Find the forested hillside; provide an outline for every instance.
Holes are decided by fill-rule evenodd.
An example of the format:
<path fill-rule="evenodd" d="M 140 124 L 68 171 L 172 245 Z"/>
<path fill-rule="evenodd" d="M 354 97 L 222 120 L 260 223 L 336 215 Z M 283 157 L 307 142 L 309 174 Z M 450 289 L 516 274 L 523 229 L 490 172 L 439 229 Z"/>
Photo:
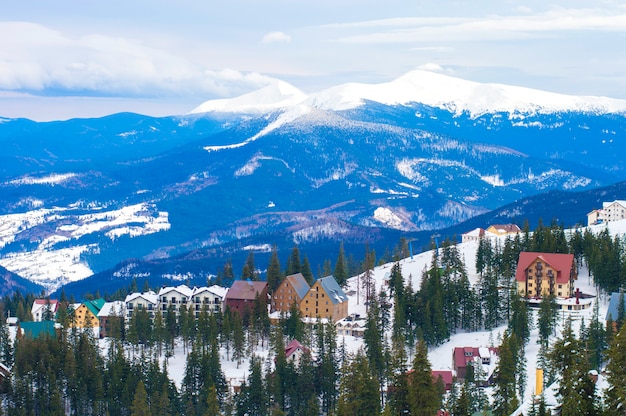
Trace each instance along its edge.
<path fill-rule="evenodd" d="M 111 415 L 316 415 L 323 414 L 354 415 L 401 414 L 434 415 L 438 408 L 457 416 L 490 409 L 495 415 L 509 415 L 526 402 L 528 385 L 526 366 L 544 368 L 544 385 L 556 385 L 556 404 L 541 395 L 529 414 L 545 414 L 546 407 L 561 408 L 561 414 L 584 415 L 617 414 L 626 399 L 622 386 L 626 351 L 622 347 L 626 331 L 622 331 L 623 313 L 605 326 L 597 303 L 588 320 L 574 322 L 557 314 L 556 299 L 545 297 L 533 311 L 512 286 L 520 251 L 574 254 L 577 267 L 588 269 L 601 294 L 620 289 L 626 281 L 626 248 L 623 239 L 606 228 L 595 233 L 589 230 L 565 230 L 556 224 L 539 227 L 502 240 L 483 240 L 472 253 L 448 240 L 430 254 L 418 276 L 404 242 L 399 246 L 393 263 L 377 266 L 376 254 L 369 249 L 359 274 L 342 282 L 365 321 L 363 339 L 338 334 L 333 323 L 302 320 L 296 307 L 277 324 L 273 323 L 260 303 L 245 317 L 227 310 L 222 313 L 180 314 L 179 319 L 170 309 L 151 320 L 146 311 L 136 310 L 129 319 L 119 316 L 108 339 L 97 339 L 92 332 L 72 327 L 72 313 L 65 298 L 57 317 L 58 330 L 49 336 L 11 340 L 15 328 L 4 325 L 7 312 L 26 322 L 33 298 L 17 294 L 3 298 L 0 338 L 0 361 L 10 369 L 11 376 L 3 379 L 1 394 L 3 412 L 10 415 L 106 414 Z M 430 351 L 462 334 L 495 330 L 501 335 L 493 341 L 498 357 L 494 378 L 485 388 L 478 368 L 446 392 L 441 379 L 433 380 Z M 296 361 L 286 358 L 285 345 L 296 338 L 311 351 Z M 303 260 L 292 258 L 284 269 L 275 259 L 272 267 L 279 281 L 289 272 L 302 268 Z M 587 374 L 607 367 L 610 371 L 602 386 L 596 386 Z M 325 266 L 339 276 L 345 274 L 346 259 L 339 255 L 336 264 Z M 529 341 L 540 343 L 536 362 L 528 362 Z M 234 369 L 243 369 L 246 377 L 239 381 L 233 380 Z"/>

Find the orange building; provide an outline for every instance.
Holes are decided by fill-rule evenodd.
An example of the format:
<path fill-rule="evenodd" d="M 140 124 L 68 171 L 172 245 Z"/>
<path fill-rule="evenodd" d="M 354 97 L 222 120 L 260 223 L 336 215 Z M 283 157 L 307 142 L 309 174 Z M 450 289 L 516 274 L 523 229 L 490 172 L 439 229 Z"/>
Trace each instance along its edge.
<path fill-rule="evenodd" d="M 303 317 L 329 319 L 335 322 L 348 316 L 348 298 L 338 284 L 333 276 L 328 276 L 317 280 L 300 303 L 300 312 Z"/>
<path fill-rule="evenodd" d="M 539 298 L 550 295 L 561 298 L 568 298 L 574 296 L 574 281 L 577 277 L 573 254 L 549 253 L 527 252 L 521 252 L 516 272 L 516 280 L 518 292 L 521 295 L 528 298 L 535 297 Z"/>
<path fill-rule="evenodd" d="M 299 305 L 301 301 L 306 295 L 310 288 L 309 284 L 301 273 L 286 276 L 272 296 L 271 307 L 271 312 L 279 311 L 282 312 L 288 312 L 294 302 Z"/>

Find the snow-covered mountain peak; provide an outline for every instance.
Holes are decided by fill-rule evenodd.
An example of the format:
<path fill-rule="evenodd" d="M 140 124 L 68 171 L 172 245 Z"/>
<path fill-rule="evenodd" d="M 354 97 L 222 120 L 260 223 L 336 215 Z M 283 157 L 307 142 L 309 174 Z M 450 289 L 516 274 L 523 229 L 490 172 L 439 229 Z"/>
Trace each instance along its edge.
<path fill-rule="evenodd" d="M 364 84 L 350 83 L 325 90 L 311 96 L 307 101 L 310 105 L 331 110 L 342 110 L 359 107 L 367 100 L 389 105 L 403 105 L 411 103 L 421 103 L 426 105 L 445 109 L 458 113 L 466 111 L 475 116 L 486 113 L 501 112 L 522 113 L 570 111 L 595 111 L 607 113 L 622 112 L 626 111 L 626 100 L 620 100 L 603 97 L 577 96 L 553 93 L 529 88 L 490 83 L 479 83 L 424 70 L 414 70 L 390 82 L 378 84 Z"/>
<path fill-rule="evenodd" d="M 210 100 L 205 102 L 191 111 L 190 114 L 214 112 L 262 114 L 298 104 L 305 100 L 307 96 L 301 91 L 287 82 L 281 81 L 277 81 L 260 89 L 234 98 Z"/>
<path fill-rule="evenodd" d="M 608 113 L 626 113 L 626 101 L 604 97 L 566 95 L 523 87 L 492 83 L 482 83 L 469 81 L 435 72 L 420 70 L 414 70 L 392 81 L 378 84 L 348 83 L 332 87 L 307 96 L 306 94 L 286 82 L 278 81 L 256 91 L 229 99 L 210 100 L 191 111 L 191 113 L 220 112 L 262 114 L 302 104 L 318 109 L 336 111 L 358 108 L 368 101 L 389 105 L 403 105 L 418 103 L 447 110 L 457 114 L 464 112 L 477 116 L 487 113 L 503 112 L 514 113 L 547 113 L 569 111 Z"/>

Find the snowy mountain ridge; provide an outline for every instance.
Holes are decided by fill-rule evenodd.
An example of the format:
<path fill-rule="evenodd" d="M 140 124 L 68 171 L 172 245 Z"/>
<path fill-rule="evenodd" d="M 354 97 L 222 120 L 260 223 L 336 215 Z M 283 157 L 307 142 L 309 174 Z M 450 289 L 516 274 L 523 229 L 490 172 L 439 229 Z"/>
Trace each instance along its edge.
<path fill-rule="evenodd" d="M 425 70 L 414 70 L 392 81 L 378 84 L 349 83 L 333 87 L 308 95 L 287 83 L 280 81 L 253 92 L 229 99 L 209 100 L 192 110 L 190 114 L 215 112 L 261 114 L 292 107 L 296 105 L 304 105 L 323 110 L 340 111 L 358 108 L 369 101 L 387 105 L 406 105 L 412 103 L 418 103 L 446 110 L 456 114 L 467 112 L 473 117 L 492 113 L 505 112 L 513 114 L 540 114 L 570 111 L 598 113 L 602 114 L 626 112 L 626 101 L 607 97 L 567 95 L 523 87 L 492 83 L 479 83 Z"/>

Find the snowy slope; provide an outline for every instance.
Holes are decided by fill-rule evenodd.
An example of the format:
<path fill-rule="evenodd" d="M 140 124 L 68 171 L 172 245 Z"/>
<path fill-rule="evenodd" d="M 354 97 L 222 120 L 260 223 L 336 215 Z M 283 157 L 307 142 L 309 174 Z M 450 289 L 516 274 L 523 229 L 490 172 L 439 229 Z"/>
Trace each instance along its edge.
<path fill-rule="evenodd" d="M 366 100 L 388 105 L 402 105 L 417 103 L 448 110 L 456 114 L 467 112 L 474 116 L 489 113 L 503 112 L 516 113 L 548 113 L 568 111 L 607 113 L 617 113 L 626 112 L 626 101 L 603 97 L 566 95 L 521 87 L 498 84 L 473 82 L 429 71 L 414 70 L 390 82 L 374 84 L 350 83 L 333 87 L 308 96 L 289 84 L 281 82 L 267 86 L 260 90 L 234 98 L 208 101 L 194 109 L 190 113 L 217 112 L 250 113 L 260 114 L 302 103 L 314 108 L 337 111 L 356 108 L 364 104 Z"/>
<path fill-rule="evenodd" d="M 448 342 L 429 350 L 429 361 L 433 370 L 453 370 L 452 355 L 454 347 L 461 346 L 481 347 L 499 345 L 499 337 L 505 330 L 506 326 L 502 326 L 489 331 L 453 334 Z M 532 328 L 530 341 L 526 348 L 527 386 L 523 401 L 515 415 L 527 414 L 535 387 L 535 376 L 539 346 L 537 345 L 538 333 L 537 328 Z M 432 251 L 427 251 L 399 261 L 406 285 L 410 280 L 414 289 L 420 288 L 422 272 L 432 263 Z M 249 377 L 249 357 L 243 360 L 242 364 L 238 366 L 223 348 L 221 354 L 222 369 L 230 386 L 237 386 Z M 358 275 L 350 278 L 346 289 L 349 299 L 349 312 L 366 316 L 366 311 L 364 303 L 365 295 L 363 290 L 357 291 L 357 286 L 360 281 Z M 477 242 L 469 242 L 456 245 L 466 265 L 471 285 L 478 284 L 479 276 L 475 268 L 476 251 L 478 246 Z M 171 378 L 179 388 L 184 377 L 186 355 L 181 345 L 178 344 L 173 357 L 169 358 L 167 367 Z M 373 275 L 377 293 L 386 287 L 386 280 L 390 274 L 393 264 L 389 263 L 375 268 Z M 348 352 L 355 352 L 364 346 L 362 338 L 339 335 L 337 345 L 345 345 Z M 579 275 L 576 285 L 582 292 L 594 294 L 595 290 L 586 268 L 579 270 Z M 590 321 L 593 310 L 590 308 L 572 315 L 574 333 L 578 332 L 581 320 Z M 254 353 L 270 366 L 274 361 L 269 349 L 269 345 L 257 345 Z M 613 235 L 626 235 L 626 219 L 608 224 L 609 232 Z M 599 298 L 599 313 L 601 320 L 605 316 L 609 301 L 604 295 Z M 554 393 L 557 386 L 550 388 L 546 386 L 548 403 L 554 403 Z M 602 376 L 597 388 L 599 393 L 607 385 Z M 594 233 L 599 232 L 606 224 L 590 227 Z M 556 331 L 559 337 L 562 327 L 560 324 Z M 106 345 L 107 340 L 102 340 L 102 345 Z M 563 317 L 559 324 L 563 323 L 566 316 Z M 535 314 L 533 321 L 537 319 Z"/>
<path fill-rule="evenodd" d="M 213 100 L 207 101 L 194 109 L 189 114 L 215 112 L 257 114 L 261 114 L 298 104 L 305 100 L 308 96 L 293 86 L 283 81 L 279 81 L 260 89 L 234 98 Z"/>

